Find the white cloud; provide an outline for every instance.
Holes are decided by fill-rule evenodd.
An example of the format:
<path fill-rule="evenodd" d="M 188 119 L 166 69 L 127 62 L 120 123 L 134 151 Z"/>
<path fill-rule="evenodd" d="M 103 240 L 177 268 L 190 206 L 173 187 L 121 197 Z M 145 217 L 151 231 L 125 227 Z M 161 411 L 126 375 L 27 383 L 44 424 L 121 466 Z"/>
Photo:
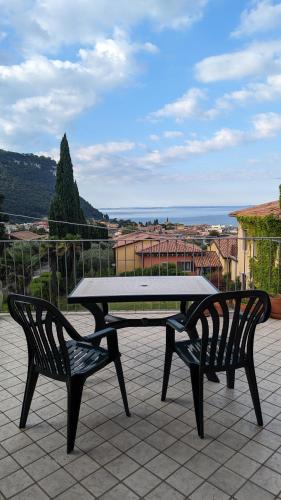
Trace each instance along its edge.
<path fill-rule="evenodd" d="M 209 138 L 187 140 L 184 144 L 171 147 L 161 150 L 157 149 L 135 159 L 137 165 L 154 167 L 168 165 L 174 165 L 176 161 L 187 161 L 192 155 L 200 155 L 215 151 L 218 151 L 234 147 L 250 142 L 254 142 L 263 139 L 268 139 L 277 135 L 281 130 L 281 115 L 274 113 L 262 113 L 254 116 L 251 121 L 252 127 L 249 131 L 245 131 L 237 129 L 223 128 L 217 131 Z"/>
<path fill-rule="evenodd" d="M 172 118 L 179 122 L 185 119 L 190 118 L 195 116 L 199 113 L 201 101 L 206 98 L 205 92 L 197 88 L 191 88 L 180 98 L 173 102 L 166 104 L 160 109 L 156 111 L 150 113 L 146 118 L 152 121 L 156 121 L 165 118 Z"/>
<path fill-rule="evenodd" d="M 273 113 L 262 113 L 252 117 L 251 127 L 247 130 L 224 128 L 218 130 L 208 137 L 188 140 L 179 145 L 148 150 L 143 155 L 138 148 L 139 144 L 128 141 L 108 142 L 81 148 L 71 151 L 76 175 L 81 182 L 89 182 L 89 179 L 105 179 L 108 184 L 116 185 L 117 178 L 119 183 L 147 182 L 147 178 L 155 179 L 160 176 L 183 176 L 177 169 L 178 164 L 182 162 L 188 162 L 192 157 L 207 154 L 241 146 L 248 143 L 269 139 L 278 135 L 281 131 L 281 114 Z M 244 169 L 245 178 L 247 178 L 247 169 Z M 184 175 L 189 176 L 188 172 Z"/>
<path fill-rule="evenodd" d="M 208 57 L 204 59 L 195 65 L 195 75 L 198 80 L 202 82 L 213 82 L 223 80 L 229 80 L 240 79 L 249 76 L 258 75 L 267 72 L 278 71 L 281 67 L 281 40 L 267 42 L 253 43 L 244 49 L 239 51 L 226 53 L 220 55 Z"/>
<path fill-rule="evenodd" d="M 119 142 L 109 142 L 101 144 L 97 144 L 90 146 L 78 149 L 75 156 L 79 160 L 86 161 L 90 161 L 100 155 L 111 155 L 123 152 L 132 151 L 135 147 L 135 143 L 127 141 L 121 141 Z"/>
<path fill-rule="evenodd" d="M 253 124 L 255 129 L 255 138 L 265 138 L 274 137 L 281 129 L 281 115 L 273 112 L 267 113 L 262 113 L 255 116 L 253 120 Z"/>
<path fill-rule="evenodd" d="M 127 30 L 144 21 L 150 22 L 154 28 L 161 29 L 167 28 L 178 29 L 189 27 L 194 23 L 201 19 L 203 12 L 208 0 L 175 0 L 171 1 L 155 0 L 136 0 L 132 1 L 124 0 L 113 1 L 109 0 L 85 0 L 81 1 L 73 0 L 0 0 L 0 9 L 3 18 L 7 19 L 16 26 L 17 33 L 22 37 L 24 50 L 36 51 L 40 50 L 44 53 L 62 46 L 75 44 L 90 45 L 94 44 L 101 38 L 111 36 L 113 28 L 118 27 Z"/>
<path fill-rule="evenodd" d="M 60 157 L 60 152 L 59 148 L 53 148 L 49 150 L 40 151 L 33 153 L 36 155 L 40 156 L 49 157 L 53 159 L 57 162 L 59 161 Z"/>
<path fill-rule="evenodd" d="M 172 130 L 174 131 L 164 131 L 163 136 L 165 137 L 163 138 L 171 139 L 181 137 L 184 135 L 183 132 L 176 130 Z"/>
<path fill-rule="evenodd" d="M 1 88 L 0 103 L 0 134 L 1 142 L 5 144 L 12 144 L 16 137 L 31 137 L 40 133 L 61 134 L 70 120 L 86 109 L 94 105 L 105 92 L 128 81 L 137 71 L 134 57 L 136 49 L 121 31 L 117 31 L 114 39 L 107 39 L 101 40 L 91 49 L 80 49 L 75 62 L 66 60 L 50 59 L 44 56 L 34 56 L 19 64 L 8 66 L 0 66 L 0 84 Z"/>
<path fill-rule="evenodd" d="M 32 149 L 39 146 L 42 134 L 60 135 L 74 118 L 86 109 L 95 105 L 107 91 L 128 82 L 140 69 L 136 55 L 140 50 L 152 55 L 158 52 L 159 48 L 148 40 L 131 40 L 127 34 L 132 33 L 135 26 L 147 22 L 154 30 L 187 28 L 200 19 L 209 0 L 175 0 L 171 2 L 160 0 L 136 0 L 132 3 L 125 0 L 85 0 L 78 2 L 74 0 L 0 0 L 0 37 L 7 36 L 10 49 L 16 48 L 18 60 L 16 64 L 0 66 L 0 140 L 3 147 L 20 147 L 23 143 Z M 61 55 L 65 53 L 69 55 L 65 58 Z"/>
<path fill-rule="evenodd" d="M 246 9 L 242 12 L 239 26 L 232 34 L 232 36 L 237 37 L 246 36 L 250 36 L 260 32 L 261 33 L 276 29 L 281 28 L 281 2 L 276 3 L 271 0 L 256 0 L 251 8 Z"/>
<path fill-rule="evenodd" d="M 157 54 L 159 51 L 158 47 L 150 42 L 145 42 L 144 44 L 140 44 L 140 47 L 142 50 L 152 54 Z"/>
<path fill-rule="evenodd" d="M 161 135 L 157 134 L 150 134 L 149 138 L 150 140 L 155 142 L 160 141 L 161 138 L 168 139 L 175 139 L 183 136 L 184 135 L 182 131 L 176 130 L 171 130 L 167 131 L 164 131 Z"/>
<path fill-rule="evenodd" d="M 236 146 L 241 143 L 245 140 L 245 134 L 243 131 L 225 128 L 223 128 L 214 133 L 214 135 L 209 139 L 205 139 L 199 140 L 195 139 L 186 141 L 184 145 L 175 146 L 167 149 L 164 156 L 168 159 L 178 159 L 185 160 L 188 156 L 201 154 L 205 154 L 211 151 L 221 150 L 227 148 Z"/>
<path fill-rule="evenodd" d="M 215 106 L 212 111 L 214 116 L 224 110 L 230 110 L 236 105 L 244 105 L 250 102 L 268 102 L 281 99 L 281 73 L 279 74 L 269 75 L 264 82 L 252 83 L 247 84 L 246 86 L 234 91 L 225 94 L 216 101 Z"/>

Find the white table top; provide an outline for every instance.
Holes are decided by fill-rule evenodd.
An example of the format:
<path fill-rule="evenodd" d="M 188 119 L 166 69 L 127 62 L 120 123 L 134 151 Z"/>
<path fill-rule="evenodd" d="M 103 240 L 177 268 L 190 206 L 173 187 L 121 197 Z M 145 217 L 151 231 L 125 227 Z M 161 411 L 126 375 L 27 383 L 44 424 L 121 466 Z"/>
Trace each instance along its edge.
<path fill-rule="evenodd" d="M 121 277 L 99 278 L 83 278 L 68 297 L 68 302 L 73 303 L 100 302 L 117 302 L 140 301 L 147 300 L 151 301 L 166 300 L 193 300 L 202 299 L 207 296 L 219 292 L 208 280 L 201 276 L 139 276 L 137 277 Z"/>

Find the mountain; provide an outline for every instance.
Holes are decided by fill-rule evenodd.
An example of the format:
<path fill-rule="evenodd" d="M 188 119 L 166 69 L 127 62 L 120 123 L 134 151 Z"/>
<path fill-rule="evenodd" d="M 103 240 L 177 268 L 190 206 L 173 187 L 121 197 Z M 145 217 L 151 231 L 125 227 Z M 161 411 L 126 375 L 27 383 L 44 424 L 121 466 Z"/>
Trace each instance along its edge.
<path fill-rule="evenodd" d="M 48 213 L 50 201 L 54 191 L 55 183 L 55 177 L 57 164 L 54 160 L 48 157 L 5 151 L 0 149 L 0 192 L 4 194 L 5 198 L 4 205 L 4 210 L 9 213 L 22 214 L 38 218 L 46 217 Z M 103 218 L 103 214 L 80 196 L 81 206 L 87 219 L 92 218 L 99 220 Z"/>

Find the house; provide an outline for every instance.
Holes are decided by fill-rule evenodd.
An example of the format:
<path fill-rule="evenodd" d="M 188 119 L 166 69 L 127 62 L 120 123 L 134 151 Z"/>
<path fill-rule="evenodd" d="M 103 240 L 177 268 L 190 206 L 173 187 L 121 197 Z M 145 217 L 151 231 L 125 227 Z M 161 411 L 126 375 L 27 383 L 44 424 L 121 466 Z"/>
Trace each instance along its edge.
<path fill-rule="evenodd" d="M 151 244 L 151 240 L 160 240 L 161 236 L 154 233 L 149 233 L 142 231 L 138 231 L 119 236 L 115 238 L 115 243 L 113 247 L 115 255 L 116 274 L 118 275 L 126 272 L 130 272 L 142 266 L 142 261 L 141 256 L 137 253 L 145 248 Z"/>
<path fill-rule="evenodd" d="M 209 246 L 210 251 L 214 251 L 218 255 L 222 268 L 222 272 L 224 275 L 228 275 L 231 281 L 235 281 L 237 274 L 237 264 L 238 260 L 237 256 L 238 250 L 238 242 L 237 238 L 230 237 L 232 238 L 217 238 L 212 241 Z"/>
<path fill-rule="evenodd" d="M 177 265 L 178 272 L 183 272 L 201 274 L 206 274 L 213 271 L 221 272 L 222 265 L 218 256 L 215 251 L 202 250 L 202 248 L 194 243 L 184 241 L 180 239 L 170 238 L 164 239 L 163 236 L 154 233 L 138 232 L 134 232 L 129 234 L 118 236 L 115 240 L 114 246 L 116 271 L 117 275 L 124 273 L 133 271 L 140 268 L 149 268 L 155 265 L 166 263 L 173 263 Z"/>
<path fill-rule="evenodd" d="M 45 232 L 49 232 L 49 224 L 48 220 L 44 219 L 43 220 L 39 220 L 32 223 L 32 228 L 39 230 L 42 230 L 42 228 Z"/>
<path fill-rule="evenodd" d="M 250 265 L 251 259 L 256 258 L 257 238 L 250 236 L 244 226 L 243 228 L 240 219 L 240 223 L 238 219 L 238 234 L 237 257 L 237 276 L 240 277 L 243 289 L 251 285 L 251 272 Z M 260 219 L 265 221 L 269 218 L 277 223 L 279 230 L 270 236 L 280 237 L 281 227 L 281 215 L 280 200 L 274 201 L 231 212 L 229 215 L 237 218 L 244 218 L 248 221 L 250 217 L 252 221 Z M 263 232 L 264 237 L 269 235 Z"/>
<path fill-rule="evenodd" d="M 155 243 L 151 243 L 144 248 L 136 252 L 141 259 L 141 268 L 149 268 L 156 265 L 171 263 L 176 264 L 178 272 L 182 272 L 200 274 L 207 274 L 216 271 L 220 271 L 222 267 L 220 260 L 216 252 L 203 250 L 202 248 L 195 244 L 181 240 L 174 239 L 172 240 L 166 240 Z"/>
<path fill-rule="evenodd" d="M 43 236 L 41 235 L 39 235 L 31 231 L 18 231 L 14 232 L 11 232 L 9 236 L 11 238 L 9 239 L 24 241 L 38 240 L 43 238 Z"/>

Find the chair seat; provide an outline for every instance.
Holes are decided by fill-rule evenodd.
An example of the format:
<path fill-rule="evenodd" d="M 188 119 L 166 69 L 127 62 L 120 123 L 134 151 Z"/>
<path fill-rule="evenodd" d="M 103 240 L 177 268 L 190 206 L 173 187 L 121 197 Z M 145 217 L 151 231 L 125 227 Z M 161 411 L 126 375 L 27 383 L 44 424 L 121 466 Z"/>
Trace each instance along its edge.
<path fill-rule="evenodd" d="M 175 350 L 181 358 L 189 364 L 200 364 L 201 348 L 201 339 L 194 341 L 191 340 L 175 342 Z M 210 362 L 210 353 L 212 340 L 210 337 L 208 344 L 205 365 L 208 366 Z M 221 338 L 218 338 L 216 345 L 216 350 L 215 358 L 216 360 L 219 352 Z M 237 359 L 235 364 L 239 364 L 245 361 L 241 359 L 240 351 L 239 349 Z M 225 362 L 225 353 L 224 355 L 221 364 L 220 368 L 224 366 Z M 230 363 L 233 361 L 230 357 Z"/>
<path fill-rule="evenodd" d="M 107 350 L 100 347 L 87 346 L 86 342 L 77 342 L 73 340 L 66 342 L 66 344 L 68 350 L 71 373 L 71 375 L 82 375 L 94 370 L 94 371 L 100 366 L 104 364 L 109 361 L 109 354 Z"/>

